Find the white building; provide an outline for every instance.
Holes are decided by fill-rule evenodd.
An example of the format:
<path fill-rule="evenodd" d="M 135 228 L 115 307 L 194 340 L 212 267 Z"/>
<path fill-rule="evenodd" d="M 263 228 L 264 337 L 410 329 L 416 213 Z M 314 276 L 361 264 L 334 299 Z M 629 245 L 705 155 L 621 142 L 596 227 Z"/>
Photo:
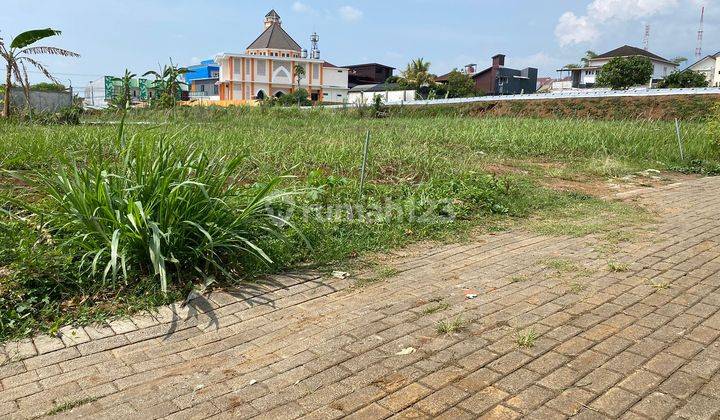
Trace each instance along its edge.
<path fill-rule="evenodd" d="M 589 60 L 587 66 L 573 69 L 563 69 L 559 71 L 569 71 L 572 76 L 572 88 L 592 88 L 595 86 L 599 72 L 604 65 L 608 63 L 611 59 L 618 57 L 637 57 L 635 56 L 647 57 L 652 62 L 653 70 L 652 81 L 655 82 L 664 78 L 678 69 L 678 64 L 643 49 L 626 45 L 605 53 Z M 650 79 L 647 84 L 650 84 Z"/>
<path fill-rule="evenodd" d="M 709 86 L 720 87 L 720 52 L 716 53 L 717 54 L 707 56 L 688 67 L 688 69 L 699 73 L 704 74 L 709 83 Z"/>
<path fill-rule="evenodd" d="M 383 84 L 358 85 L 349 90 L 348 102 L 353 105 L 368 105 L 372 104 L 376 96 L 380 96 L 384 103 L 394 103 L 411 102 L 416 100 L 416 90 L 405 90 L 401 88 L 396 84 Z"/>
<path fill-rule="evenodd" d="M 280 16 L 273 10 L 265 16 L 265 30 L 256 40 L 247 47 L 245 53 L 224 53 L 217 56 L 216 60 L 220 65 L 219 92 L 221 101 L 230 101 L 234 103 L 243 103 L 272 96 L 278 97 L 292 92 L 299 88 L 303 88 L 309 92 L 310 99 L 315 102 L 342 103 L 347 101 L 348 87 L 348 69 L 336 67 L 320 59 L 320 52 L 317 48 L 318 37 L 314 33 L 311 41 L 313 46 L 310 52 L 302 49 L 282 27 Z M 296 73 L 297 66 L 301 66 L 304 71 L 299 83 Z"/>

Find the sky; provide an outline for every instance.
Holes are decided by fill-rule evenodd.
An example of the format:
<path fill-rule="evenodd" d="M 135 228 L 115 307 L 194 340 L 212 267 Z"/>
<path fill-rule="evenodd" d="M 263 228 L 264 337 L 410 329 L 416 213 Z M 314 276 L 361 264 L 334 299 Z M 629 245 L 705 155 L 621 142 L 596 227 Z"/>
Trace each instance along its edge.
<path fill-rule="evenodd" d="M 650 51 L 667 58 L 683 56 L 693 61 L 701 8 L 706 5 L 704 54 L 720 52 L 720 0 L 444 0 L 225 0 L 3 0 L 0 18 L 0 37 L 7 39 L 25 30 L 49 27 L 63 31 L 61 36 L 45 40 L 43 44 L 66 48 L 81 54 L 80 58 L 44 57 L 40 60 L 50 68 L 61 82 L 81 88 L 104 75 L 121 75 L 126 67 L 138 74 L 157 69 L 171 60 L 179 65 L 190 65 L 223 52 L 242 52 L 263 31 L 263 17 L 273 7 L 280 15 L 285 29 L 302 46 L 309 49 L 309 37 L 314 30 L 319 34 L 322 58 L 339 66 L 375 61 L 401 69 L 412 59 L 421 57 L 432 63 L 431 71 L 438 75 L 473 62 L 481 70 L 490 66 L 491 56 L 500 53 L 507 55 L 506 66 L 516 68 L 537 67 L 541 76 L 556 77 L 558 68 L 570 63 L 578 63 L 588 49 L 601 53 L 626 44 L 641 47 L 646 23 L 651 26 Z M 41 75 L 32 73 L 34 83 L 43 80 Z"/>

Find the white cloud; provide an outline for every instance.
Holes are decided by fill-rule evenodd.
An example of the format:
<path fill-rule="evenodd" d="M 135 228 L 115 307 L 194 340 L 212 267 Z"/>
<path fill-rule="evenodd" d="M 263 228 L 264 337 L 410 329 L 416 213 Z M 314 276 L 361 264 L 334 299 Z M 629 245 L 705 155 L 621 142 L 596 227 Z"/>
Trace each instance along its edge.
<path fill-rule="evenodd" d="M 585 15 L 578 16 L 572 12 L 566 12 L 560 17 L 555 30 L 556 38 L 561 46 L 584 43 L 594 41 L 600 36 L 603 25 L 610 24 L 616 22 L 630 21 L 649 18 L 657 15 L 677 13 L 678 7 L 688 4 L 696 5 L 700 0 L 594 0 L 587 6 Z"/>
<path fill-rule="evenodd" d="M 555 34 L 560 45 L 563 46 L 593 41 L 598 38 L 599 32 L 595 25 L 590 21 L 588 17 L 579 17 L 571 12 L 565 12 L 560 18 L 558 24 L 555 29 Z"/>
<path fill-rule="evenodd" d="M 303 13 L 311 11 L 311 8 L 307 5 L 306 4 L 301 2 L 302 1 L 295 1 L 292 6 L 293 11 L 300 13 Z"/>
<path fill-rule="evenodd" d="M 587 8 L 588 16 L 600 22 L 605 22 L 611 20 L 632 20 L 649 17 L 670 10 L 679 6 L 679 0 L 594 0 Z"/>
<path fill-rule="evenodd" d="M 344 6 L 339 9 L 339 14 L 342 19 L 349 22 L 359 21 L 363 16 L 363 12 L 355 7 L 349 6 Z"/>
<path fill-rule="evenodd" d="M 527 56 L 523 56 L 515 58 L 511 58 L 512 66 L 515 68 L 522 68 L 531 67 L 542 68 L 553 67 L 558 61 L 543 51 L 537 53 Z"/>

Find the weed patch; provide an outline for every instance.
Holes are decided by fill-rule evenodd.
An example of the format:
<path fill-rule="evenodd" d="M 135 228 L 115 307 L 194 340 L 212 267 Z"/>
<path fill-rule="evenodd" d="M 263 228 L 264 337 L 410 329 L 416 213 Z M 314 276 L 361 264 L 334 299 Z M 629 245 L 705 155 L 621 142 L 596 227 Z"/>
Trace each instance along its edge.
<path fill-rule="evenodd" d="M 618 261 L 609 261 L 608 264 L 608 269 L 612 272 L 624 272 L 629 271 L 630 267 L 629 264 L 617 262 Z"/>
<path fill-rule="evenodd" d="M 529 224 L 529 228 L 538 233 L 547 235 L 580 237 L 590 235 L 599 235 L 614 243 L 627 240 L 632 237 L 628 230 L 653 220 L 651 216 L 647 211 L 625 203 L 608 201 L 587 197 L 577 197 L 581 199 L 562 207 L 543 210 Z"/>
<path fill-rule="evenodd" d="M 79 400 L 63 403 L 57 406 L 48 412 L 45 416 L 52 416 L 69 411 L 73 409 L 93 402 L 97 400 L 97 398 L 84 398 Z"/>
<path fill-rule="evenodd" d="M 576 272 L 581 270 L 580 266 L 576 263 L 570 260 L 564 259 L 549 259 L 544 262 L 545 266 L 556 271 L 560 273 L 569 273 Z"/>
<path fill-rule="evenodd" d="M 440 312 L 444 311 L 450 308 L 450 304 L 441 301 L 434 304 L 424 309 L 422 313 L 425 315 L 431 315 Z"/>
<path fill-rule="evenodd" d="M 511 283 L 518 283 L 528 281 L 529 278 L 526 276 L 514 276 L 510 279 Z"/>
<path fill-rule="evenodd" d="M 518 347 L 523 348 L 530 348 L 534 347 L 538 336 L 537 332 L 532 328 L 522 332 L 518 331 L 516 341 Z"/>
<path fill-rule="evenodd" d="M 579 294 L 586 290 L 587 286 L 578 282 L 572 282 L 569 284 L 570 292 L 573 294 Z"/>
<path fill-rule="evenodd" d="M 672 287 L 671 283 L 668 281 L 661 281 L 663 282 L 657 281 L 652 281 L 651 280 L 650 285 L 657 290 L 666 290 Z"/>
<path fill-rule="evenodd" d="M 460 317 L 458 317 L 451 321 L 441 321 L 437 324 L 436 329 L 437 333 L 441 335 L 448 335 L 463 331 L 466 326 L 466 322 Z"/>

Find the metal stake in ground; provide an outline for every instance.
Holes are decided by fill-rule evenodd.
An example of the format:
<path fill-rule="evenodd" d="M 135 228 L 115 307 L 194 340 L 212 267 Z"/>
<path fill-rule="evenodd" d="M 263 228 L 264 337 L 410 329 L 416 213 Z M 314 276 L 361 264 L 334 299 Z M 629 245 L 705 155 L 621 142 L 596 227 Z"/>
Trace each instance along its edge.
<path fill-rule="evenodd" d="M 361 169 L 361 175 L 359 191 L 359 195 L 362 199 L 363 194 L 366 175 L 367 162 L 370 138 L 370 130 L 368 130 L 366 136 L 364 145 L 363 158 Z"/>
<path fill-rule="evenodd" d="M 684 160 L 684 153 L 681 134 L 679 121 L 676 117 L 675 120 L 675 124 L 676 132 L 679 148 L 681 160 Z"/>

